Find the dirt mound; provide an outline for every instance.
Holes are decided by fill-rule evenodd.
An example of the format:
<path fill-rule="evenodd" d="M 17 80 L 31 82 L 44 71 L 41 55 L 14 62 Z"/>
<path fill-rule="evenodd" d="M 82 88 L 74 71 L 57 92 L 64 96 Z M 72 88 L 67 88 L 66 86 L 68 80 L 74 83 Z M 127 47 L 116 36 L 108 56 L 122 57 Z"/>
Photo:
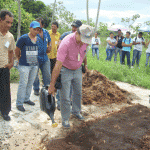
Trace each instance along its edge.
<path fill-rule="evenodd" d="M 49 143 L 47 143 L 47 150 L 64 150 L 68 149 L 73 150 L 79 149 L 77 150 L 99 150 L 108 149 L 106 150 L 130 149 L 135 150 L 133 149 L 139 150 L 143 149 L 144 150 L 150 149 L 150 137 L 145 135 L 146 134 L 150 128 L 150 109 L 144 106 L 140 105 L 137 105 L 133 106 L 124 108 L 120 111 L 96 120 L 82 123 L 79 127 L 74 127 L 72 131 L 63 139 L 49 141 Z"/>
<path fill-rule="evenodd" d="M 95 70 L 93 70 L 88 72 L 83 76 L 82 89 L 82 100 L 83 104 L 91 104 L 95 102 L 95 103 L 100 104 L 109 104 L 113 103 L 128 102 L 132 100 L 133 99 L 128 97 L 128 95 L 130 95 L 130 93 L 124 90 L 119 88 L 115 83 L 111 81 L 105 76 L 99 72 Z"/>

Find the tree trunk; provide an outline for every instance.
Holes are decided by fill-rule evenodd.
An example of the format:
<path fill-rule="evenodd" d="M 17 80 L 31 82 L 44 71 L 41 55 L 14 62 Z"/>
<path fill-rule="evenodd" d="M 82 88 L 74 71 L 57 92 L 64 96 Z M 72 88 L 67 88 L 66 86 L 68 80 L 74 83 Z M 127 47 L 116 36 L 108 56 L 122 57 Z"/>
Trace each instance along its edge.
<path fill-rule="evenodd" d="M 86 6 L 87 14 L 87 23 L 89 26 L 89 13 L 88 8 L 89 0 L 87 0 Z"/>
<path fill-rule="evenodd" d="M 55 10 L 56 0 L 54 0 L 54 4 L 53 8 L 52 17 L 51 24 L 53 22 Z"/>
<path fill-rule="evenodd" d="M 95 27 L 95 33 L 97 29 L 98 20 L 99 16 L 100 6 L 101 0 L 99 0 L 97 13 L 97 17 Z"/>
<path fill-rule="evenodd" d="M 21 13 L 20 0 L 18 0 L 18 30 L 17 41 L 20 37 L 20 33 L 21 27 Z"/>

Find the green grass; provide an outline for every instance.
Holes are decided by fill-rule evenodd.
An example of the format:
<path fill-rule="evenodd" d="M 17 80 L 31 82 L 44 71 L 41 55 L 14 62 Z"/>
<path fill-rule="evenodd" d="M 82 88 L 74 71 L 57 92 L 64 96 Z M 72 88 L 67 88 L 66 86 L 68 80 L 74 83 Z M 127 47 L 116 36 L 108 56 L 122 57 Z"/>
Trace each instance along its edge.
<path fill-rule="evenodd" d="M 99 49 L 100 49 L 100 60 L 97 60 L 96 55 L 94 59 L 92 56 L 92 52 L 91 48 L 87 55 L 88 65 L 88 69 L 91 70 L 96 70 L 100 72 L 110 79 L 111 80 L 126 82 L 131 84 L 149 89 L 150 89 L 150 67 L 145 67 L 146 57 L 146 48 L 143 48 L 142 57 L 141 55 L 140 64 L 140 69 L 137 67 L 131 68 L 129 69 L 127 65 L 120 65 L 119 61 L 120 61 L 119 57 L 119 53 L 117 59 L 117 63 L 114 63 L 114 55 L 111 61 L 105 61 L 106 57 L 106 38 L 101 38 L 102 44 Z M 18 82 L 19 80 L 19 73 L 17 69 L 13 68 L 11 69 L 10 80 L 12 82 Z M 133 51 L 132 49 L 130 59 L 132 62 Z M 126 57 L 125 59 L 125 64 L 127 64 Z M 40 71 L 40 78 L 42 77 Z"/>
<path fill-rule="evenodd" d="M 99 49 L 100 51 L 100 60 L 97 60 L 96 55 L 93 59 L 92 55 L 92 51 L 91 48 L 87 55 L 88 67 L 89 70 L 96 70 L 100 72 L 110 79 L 111 80 L 126 82 L 131 84 L 134 85 L 150 89 L 150 67 L 145 67 L 146 57 L 146 48 L 143 47 L 143 50 L 142 55 L 140 61 L 140 70 L 138 67 L 134 66 L 134 68 L 130 68 L 126 65 L 122 65 L 120 64 L 119 53 L 117 59 L 117 63 L 114 63 L 114 55 L 111 61 L 105 61 L 106 57 L 106 38 L 102 38 L 101 40 L 103 44 L 101 45 Z M 132 61 L 133 52 L 133 48 L 132 51 L 130 53 L 130 60 Z M 125 64 L 127 64 L 126 57 L 125 59 Z"/>

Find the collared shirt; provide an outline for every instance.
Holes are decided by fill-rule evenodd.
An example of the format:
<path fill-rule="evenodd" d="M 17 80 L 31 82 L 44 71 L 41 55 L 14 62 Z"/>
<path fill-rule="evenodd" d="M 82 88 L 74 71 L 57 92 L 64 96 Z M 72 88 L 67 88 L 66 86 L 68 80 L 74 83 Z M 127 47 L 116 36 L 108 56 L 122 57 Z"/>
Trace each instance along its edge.
<path fill-rule="evenodd" d="M 53 59 L 57 57 L 57 48 L 60 38 L 60 33 L 59 32 L 53 33 L 52 30 L 47 31 L 49 32 L 51 39 L 51 50 L 49 54 L 48 52 L 48 58 Z"/>
<path fill-rule="evenodd" d="M 133 43 L 133 40 L 130 38 L 124 38 L 122 42 L 125 42 L 123 43 L 128 44 Z M 123 47 L 122 50 L 125 51 L 129 51 L 130 52 L 131 51 L 131 47 Z"/>
<path fill-rule="evenodd" d="M 86 50 L 87 44 L 83 44 L 80 48 L 79 44 L 77 44 L 75 36 L 76 32 L 74 33 L 73 33 L 64 38 L 61 43 L 58 49 L 57 58 L 58 61 L 61 61 L 63 66 L 69 69 L 75 70 L 81 67 L 81 65 L 83 61 L 84 57 L 86 53 Z"/>
<path fill-rule="evenodd" d="M 8 51 L 14 50 L 13 51 L 15 50 L 15 43 L 14 36 L 8 31 L 5 36 L 0 32 L 0 68 L 2 68 L 6 65 L 8 64 L 8 59 L 9 61 L 8 55 Z"/>
<path fill-rule="evenodd" d="M 36 35 L 40 38 L 39 44 L 38 47 L 39 45 L 38 54 L 38 59 L 39 63 L 46 62 L 48 59 L 48 57 L 46 53 L 47 49 L 48 42 L 51 42 L 51 39 L 49 34 L 47 30 L 43 28 L 42 27 L 43 33 L 43 40 L 39 34 Z"/>
<path fill-rule="evenodd" d="M 64 33 L 63 33 L 60 38 L 60 40 L 62 40 L 68 35 L 74 32 L 70 31 L 69 31 Z"/>

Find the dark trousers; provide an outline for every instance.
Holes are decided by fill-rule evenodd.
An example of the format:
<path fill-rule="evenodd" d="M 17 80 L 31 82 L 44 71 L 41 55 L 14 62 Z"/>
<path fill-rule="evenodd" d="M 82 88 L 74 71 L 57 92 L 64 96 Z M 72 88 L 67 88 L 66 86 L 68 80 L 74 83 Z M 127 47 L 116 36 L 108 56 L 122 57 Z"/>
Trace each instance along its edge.
<path fill-rule="evenodd" d="M 50 59 L 50 64 L 51 62 L 50 68 L 51 66 L 50 71 L 51 69 L 51 75 L 56 62 L 56 58 L 53 59 Z"/>
<path fill-rule="evenodd" d="M 128 51 L 123 51 L 122 49 L 122 63 L 124 63 L 125 55 L 127 56 L 127 65 L 130 66 L 130 52 Z"/>
<path fill-rule="evenodd" d="M 8 68 L 0 68 L 0 108 L 1 114 L 9 114 L 9 113 L 11 109 L 11 103 L 10 88 L 10 73 Z"/>

